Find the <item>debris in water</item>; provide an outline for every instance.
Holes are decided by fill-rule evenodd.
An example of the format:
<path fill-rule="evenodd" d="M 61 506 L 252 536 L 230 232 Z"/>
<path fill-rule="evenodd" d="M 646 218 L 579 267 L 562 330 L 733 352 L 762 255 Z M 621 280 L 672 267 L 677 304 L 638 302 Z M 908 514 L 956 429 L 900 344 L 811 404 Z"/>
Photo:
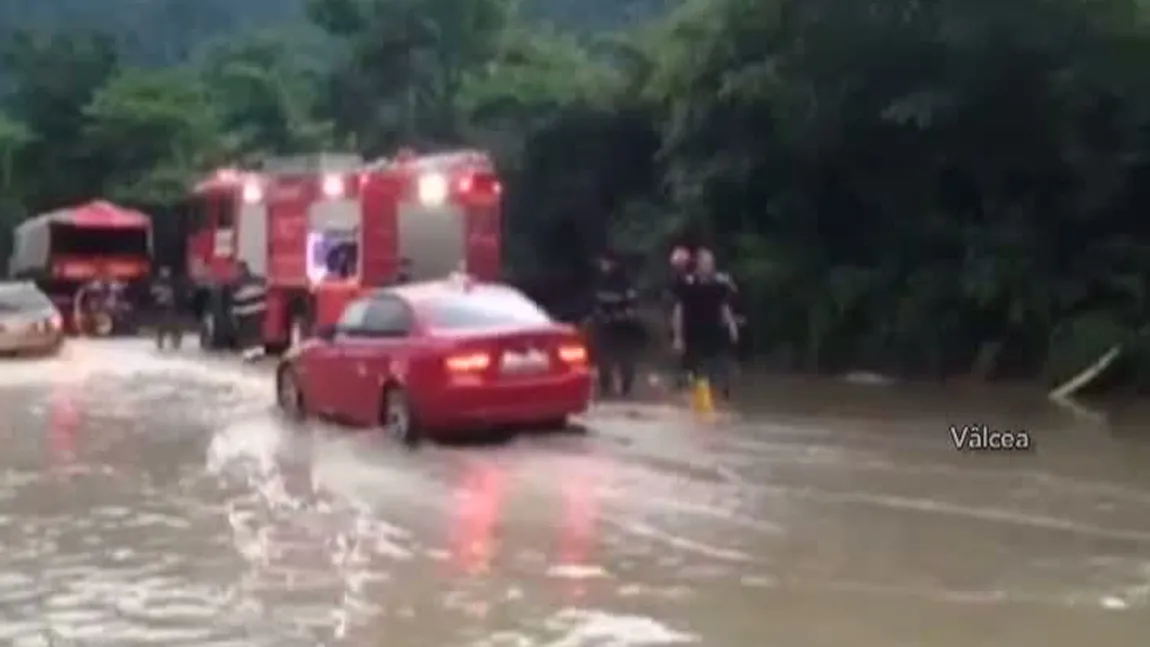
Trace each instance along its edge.
<path fill-rule="evenodd" d="M 557 578 L 570 579 L 586 579 L 607 577 L 608 573 L 601 567 L 592 565 L 568 564 L 563 564 L 551 567 L 548 572 L 549 576 Z"/>
<path fill-rule="evenodd" d="M 1102 598 L 1101 603 L 1103 608 L 1110 610 L 1125 610 L 1129 608 L 1129 604 L 1124 600 L 1115 596 L 1107 596 Z"/>
<path fill-rule="evenodd" d="M 871 386 L 885 386 L 890 385 L 895 381 L 891 378 L 881 374 L 865 371 L 855 371 L 843 375 L 842 379 L 846 382 L 851 384 Z"/>

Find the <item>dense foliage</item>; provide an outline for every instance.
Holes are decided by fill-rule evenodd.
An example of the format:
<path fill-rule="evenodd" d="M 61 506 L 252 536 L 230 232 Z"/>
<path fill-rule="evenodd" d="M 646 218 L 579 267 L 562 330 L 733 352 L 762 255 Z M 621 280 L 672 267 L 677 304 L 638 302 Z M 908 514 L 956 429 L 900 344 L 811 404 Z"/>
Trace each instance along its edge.
<path fill-rule="evenodd" d="M 508 179 L 509 244 L 516 273 L 581 276 L 588 256 L 608 242 L 631 251 L 654 273 L 672 241 L 686 237 L 714 244 L 742 284 L 758 348 L 793 367 L 825 370 L 860 367 L 930 374 L 1065 374 L 1120 340 L 1138 347 L 1150 307 L 1145 286 L 1150 257 L 1150 170 L 1150 27 L 1138 0 L 685 0 L 644 21 L 663 1 L 327 0 L 234 3 L 168 0 L 147 5 L 171 20 L 146 22 L 143 11 L 91 14 L 88 0 L 24 2 L 46 16 L 51 5 L 76 20 L 36 19 L 33 29 L 4 39 L 1 62 L 7 90 L 0 115 L 0 214 L 9 225 L 28 213 L 101 193 L 133 203 L 160 204 L 176 200 L 193 173 L 221 161 L 326 146 L 380 153 L 411 142 L 425 147 L 466 143 L 496 151 Z M 274 30 L 237 30 L 266 15 Z"/>

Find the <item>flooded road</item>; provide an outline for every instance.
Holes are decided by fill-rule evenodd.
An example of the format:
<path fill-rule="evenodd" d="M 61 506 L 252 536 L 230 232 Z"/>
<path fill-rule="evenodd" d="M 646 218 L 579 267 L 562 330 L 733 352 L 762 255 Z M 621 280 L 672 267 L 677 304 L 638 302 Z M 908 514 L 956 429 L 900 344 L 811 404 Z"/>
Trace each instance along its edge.
<path fill-rule="evenodd" d="M 74 343 L 59 360 L 0 363 L 0 645 L 111 646 L 619 647 L 690 644 L 724 647 L 868 647 L 1141 646 L 1150 632 L 1150 416 L 1130 409 L 1109 423 L 1057 410 L 1031 395 L 943 392 L 934 387 L 887 388 L 794 381 L 762 387 L 741 420 L 697 422 L 673 407 L 603 405 L 587 418 L 588 435 L 526 437 L 502 446 L 401 449 L 378 437 L 321 425 L 294 429 L 273 415 L 269 370 L 195 355 L 162 356 L 135 340 Z M 949 425 L 981 425 L 1030 434 L 1032 448 L 1015 452 L 957 452 Z"/>

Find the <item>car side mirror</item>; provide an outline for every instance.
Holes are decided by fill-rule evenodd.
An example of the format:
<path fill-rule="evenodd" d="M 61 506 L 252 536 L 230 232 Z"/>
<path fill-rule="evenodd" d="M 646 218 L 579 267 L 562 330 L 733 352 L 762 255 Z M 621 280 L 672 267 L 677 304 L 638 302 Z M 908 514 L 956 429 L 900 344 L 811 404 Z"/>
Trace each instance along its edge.
<path fill-rule="evenodd" d="M 325 326 L 320 326 L 314 329 L 314 337 L 327 342 L 333 341 L 337 333 L 337 327 L 333 325 L 323 325 Z"/>

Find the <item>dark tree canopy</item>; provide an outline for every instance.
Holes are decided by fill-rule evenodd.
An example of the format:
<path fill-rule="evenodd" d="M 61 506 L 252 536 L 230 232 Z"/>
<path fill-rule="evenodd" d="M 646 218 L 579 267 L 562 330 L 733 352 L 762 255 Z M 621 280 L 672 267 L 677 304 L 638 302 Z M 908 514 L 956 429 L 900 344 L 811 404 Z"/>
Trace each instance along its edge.
<path fill-rule="evenodd" d="M 496 153 L 506 178 L 510 268 L 524 281 L 547 275 L 578 282 L 592 253 L 609 244 L 631 254 L 654 281 L 669 246 L 688 239 L 713 245 L 741 284 L 757 349 L 790 366 L 814 370 L 866 368 L 932 375 L 1063 376 L 1117 342 L 1129 343 L 1127 376 L 1143 382 L 1150 260 L 1150 101 L 1150 16 L 1137 0 L 614 0 L 252 0 L 243 3 L 218 0 L 15 0 L 0 5 L 0 24 L 13 27 L 0 44 L 0 236 L 29 213 L 100 194 L 148 206 L 176 202 L 193 174 L 218 162 L 329 146 L 384 153 L 400 146 L 479 145 Z"/>

